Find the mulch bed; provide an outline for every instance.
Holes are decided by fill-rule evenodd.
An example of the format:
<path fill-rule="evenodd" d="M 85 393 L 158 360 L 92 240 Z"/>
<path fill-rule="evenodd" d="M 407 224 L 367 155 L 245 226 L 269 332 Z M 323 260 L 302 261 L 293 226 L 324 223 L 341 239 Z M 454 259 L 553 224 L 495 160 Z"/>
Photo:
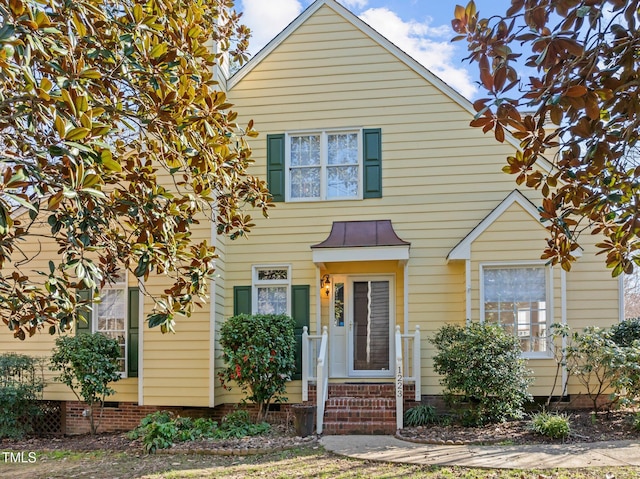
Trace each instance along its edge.
<path fill-rule="evenodd" d="M 634 411 L 625 411 L 603 412 L 593 416 L 590 411 L 572 411 L 566 413 L 570 416 L 571 434 L 564 440 L 547 438 L 530 432 L 528 420 L 514 421 L 472 428 L 455 425 L 432 425 L 424 427 L 407 428 L 396 434 L 399 438 L 414 442 L 440 444 L 553 444 L 640 439 L 640 432 L 633 428 Z M 171 448 L 160 452 L 192 453 L 238 455 L 259 454 L 301 447 L 317 446 L 320 436 L 314 435 L 302 438 L 296 435 L 290 426 L 277 425 L 267 434 L 259 436 L 225 440 L 207 440 L 178 443 Z M 65 450 L 70 451 L 110 451 L 143 452 L 142 441 L 128 439 L 125 433 L 106 433 L 93 436 L 83 435 L 56 437 L 35 437 L 22 440 L 2 440 L 2 450 L 43 451 Z"/>
<path fill-rule="evenodd" d="M 177 443 L 172 447 L 158 452 L 203 453 L 237 455 L 258 454 L 314 445 L 318 444 L 319 436 L 315 435 L 304 437 L 296 436 L 292 428 L 276 424 L 269 433 L 259 436 L 237 439 L 192 441 Z M 42 437 L 32 437 L 21 440 L 14 440 L 4 439 L 1 443 L 2 450 L 27 451 L 51 451 L 62 450 L 84 452 L 101 450 L 112 451 L 143 452 L 143 445 L 140 439 L 132 440 L 128 439 L 125 433 L 104 433 L 93 436 L 87 434 L 68 436 Z"/>
<path fill-rule="evenodd" d="M 574 443 L 636 439 L 640 438 L 640 432 L 634 429 L 633 421 L 634 417 L 634 411 L 623 411 L 601 412 L 596 415 L 592 415 L 591 411 L 566 411 L 570 419 L 570 436 L 565 439 L 553 439 L 536 434 L 529 429 L 529 420 L 512 421 L 473 428 L 456 425 L 443 426 L 437 425 L 432 425 L 424 427 L 406 428 L 398 433 L 398 437 L 414 442 L 441 444 L 551 444 Z"/>

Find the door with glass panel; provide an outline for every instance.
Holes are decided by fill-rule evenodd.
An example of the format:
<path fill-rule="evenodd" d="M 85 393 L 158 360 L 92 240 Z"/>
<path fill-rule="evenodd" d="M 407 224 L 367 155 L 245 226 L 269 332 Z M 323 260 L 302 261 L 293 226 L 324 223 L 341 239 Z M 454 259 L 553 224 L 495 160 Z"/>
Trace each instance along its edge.
<path fill-rule="evenodd" d="M 387 377 L 392 375 L 393 340 L 394 308 L 393 294 L 394 288 L 392 277 L 377 277 L 373 278 L 351 278 L 349 282 L 349 289 L 350 301 L 348 313 L 349 330 L 347 343 L 348 349 L 349 375 L 365 377 Z"/>
<path fill-rule="evenodd" d="M 347 332 L 348 327 L 347 312 L 349 304 L 348 289 L 348 284 L 345 277 L 334 275 L 332 278 L 333 285 L 332 292 L 332 301 L 330 309 L 330 338 L 329 342 L 330 356 L 330 377 L 342 378 L 348 376 L 347 355 Z"/>

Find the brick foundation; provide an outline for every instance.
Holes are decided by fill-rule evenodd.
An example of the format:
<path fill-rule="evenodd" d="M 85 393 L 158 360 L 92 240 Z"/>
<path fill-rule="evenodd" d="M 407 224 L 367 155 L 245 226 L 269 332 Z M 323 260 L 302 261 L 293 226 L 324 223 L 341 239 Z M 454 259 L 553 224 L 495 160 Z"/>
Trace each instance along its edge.
<path fill-rule="evenodd" d="M 109 432 L 128 431 L 134 429 L 146 415 L 159 411 L 169 411 L 177 416 L 200 417 L 209 417 L 219 422 L 223 416 L 239 408 L 246 409 L 255 418 L 258 408 L 252 404 L 245 405 L 225 404 L 212 408 L 156 406 L 139 406 L 135 403 L 121 402 L 104 409 L 98 432 Z M 90 433 L 90 428 L 89 418 L 82 415 L 87 408 L 86 404 L 75 401 L 67 401 L 64 406 L 65 420 L 65 434 L 72 435 Z M 293 414 L 291 410 L 291 404 L 273 404 L 268 414 L 268 421 L 273 424 L 293 424 Z"/>
<path fill-rule="evenodd" d="M 358 434 L 391 434 L 395 432 L 395 401 L 393 384 L 330 384 L 331 397 L 327 402 L 325 421 L 334 424 L 333 428 L 325 429 L 325 433 Z M 177 416 L 202 417 L 210 417 L 219 422 L 224 416 L 239 407 L 248 410 L 254 419 L 258 408 L 254 405 L 223 404 L 213 408 L 154 406 L 139 406 L 134 403 L 120 402 L 110 403 L 104 410 L 99 432 L 129 431 L 135 428 L 146 415 L 162 410 L 170 411 Z M 83 415 L 87 405 L 76 401 L 68 401 L 63 404 L 63 421 L 65 434 L 84 434 L 89 432 L 89 419 Z M 404 385 L 404 410 L 422 404 L 431 404 L 440 413 L 451 412 L 440 395 L 423 395 L 420 402 L 414 401 L 414 385 Z M 294 415 L 292 409 L 293 404 L 272 404 L 268 416 L 268 421 L 273 424 L 293 424 Z M 557 405 L 551 404 L 558 409 L 592 409 L 592 402 L 587 395 L 574 395 L 567 398 Z M 316 404 L 316 385 L 309 385 L 309 399 L 305 404 Z M 604 396 L 600 402 L 604 405 L 609 399 Z"/>
<path fill-rule="evenodd" d="M 98 432 L 109 432 L 126 431 L 134 429 L 146 415 L 162 410 L 170 411 L 177 415 L 183 416 L 200 417 L 207 417 L 212 416 L 212 409 L 206 408 L 202 408 L 147 406 L 139 406 L 135 403 L 123 402 L 117 403 L 107 403 L 113 407 L 105 407 L 103 413 Z M 64 408 L 66 424 L 65 433 L 70 435 L 79 434 L 90 433 L 90 425 L 89 418 L 84 416 L 84 412 L 87 408 L 85 403 L 74 401 L 67 401 Z"/>

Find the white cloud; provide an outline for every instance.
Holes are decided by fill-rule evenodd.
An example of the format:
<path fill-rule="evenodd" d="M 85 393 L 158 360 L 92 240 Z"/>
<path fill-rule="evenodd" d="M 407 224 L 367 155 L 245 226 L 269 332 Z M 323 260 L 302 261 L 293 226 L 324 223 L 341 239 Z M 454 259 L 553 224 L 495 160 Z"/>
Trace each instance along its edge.
<path fill-rule="evenodd" d="M 255 54 L 300 14 L 303 8 L 301 4 L 298 0 L 269 0 L 268 2 L 264 0 L 243 0 L 241 9 L 243 12 L 242 22 L 250 28 L 252 33 L 250 41 L 250 51 Z"/>
<path fill-rule="evenodd" d="M 359 8 L 363 8 L 368 4 L 368 0 L 339 0 L 344 6 L 350 9 Z"/>
<path fill-rule="evenodd" d="M 380 33 L 467 98 L 471 98 L 477 90 L 468 72 L 461 66 L 455 66 L 453 63 L 455 47 L 449 41 L 451 31 L 447 25 L 432 27 L 429 20 L 422 23 L 413 20 L 405 22 L 394 12 L 386 8 L 371 8 L 362 13 L 359 17 Z"/>

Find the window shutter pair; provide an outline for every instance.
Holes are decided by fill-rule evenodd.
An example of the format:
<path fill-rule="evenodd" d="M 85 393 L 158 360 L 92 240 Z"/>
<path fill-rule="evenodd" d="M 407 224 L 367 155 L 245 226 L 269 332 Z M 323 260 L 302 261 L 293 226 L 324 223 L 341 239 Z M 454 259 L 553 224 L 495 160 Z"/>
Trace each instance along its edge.
<path fill-rule="evenodd" d="M 139 300 L 140 293 L 138 287 L 128 288 L 128 316 L 127 343 L 127 377 L 138 377 L 138 364 L 139 350 L 138 346 L 139 330 Z M 92 331 L 92 315 L 93 311 L 86 311 L 79 314 L 82 319 L 76 322 L 76 334 L 90 334 Z M 85 289 L 78 292 L 79 299 L 83 301 L 91 300 L 92 296 L 91 290 Z"/>
<path fill-rule="evenodd" d="M 301 380 L 302 362 L 302 334 L 304 325 L 309 327 L 310 315 L 310 289 L 309 285 L 291 285 L 291 296 L 292 316 L 295 322 L 295 327 L 294 331 L 296 344 L 296 372 L 292 379 L 297 380 Z M 252 286 L 234 286 L 234 315 L 243 314 L 251 314 L 252 296 Z"/>
<path fill-rule="evenodd" d="M 381 129 L 363 129 L 363 196 L 365 198 L 382 198 L 382 172 Z M 267 136 L 267 184 L 274 202 L 285 202 L 285 186 L 287 179 L 287 174 L 285 166 L 285 134 L 272 134 Z"/>

